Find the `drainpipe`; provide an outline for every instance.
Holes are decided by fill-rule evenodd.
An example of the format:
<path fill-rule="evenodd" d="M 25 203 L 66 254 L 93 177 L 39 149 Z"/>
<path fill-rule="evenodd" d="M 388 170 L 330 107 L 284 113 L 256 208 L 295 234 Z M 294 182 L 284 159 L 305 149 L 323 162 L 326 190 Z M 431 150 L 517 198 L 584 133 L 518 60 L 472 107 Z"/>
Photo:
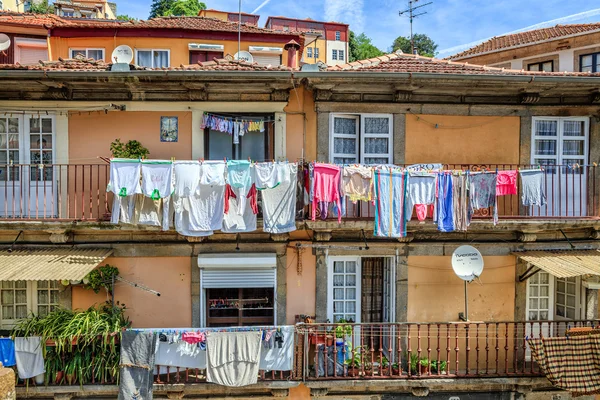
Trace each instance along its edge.
<path fill-rule="evenodd" d="M 297 52 L 300 48 L 301 46 L 296 41 L 292 40 L 285 45 L 284 46 L 284 50 L 287 50 L 288 57 L 287 60 L 287 66 L 293 69 L 296 68 Z"/>
<path fill-rule="evenodd" d="M 51 42 L 50 37 L 51 39 L 51 28 L 48 28 L 47 31 L 47 40 L 48 58 L 50 60 L 52 60 L 52 55 Z"/>

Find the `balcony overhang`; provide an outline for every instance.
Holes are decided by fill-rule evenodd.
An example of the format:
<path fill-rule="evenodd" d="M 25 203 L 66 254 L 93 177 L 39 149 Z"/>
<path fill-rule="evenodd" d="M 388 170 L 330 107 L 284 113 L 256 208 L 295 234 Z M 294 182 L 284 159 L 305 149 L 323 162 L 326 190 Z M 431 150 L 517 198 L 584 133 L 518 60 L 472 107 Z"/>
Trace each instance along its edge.
<path fill-rule="evenodd" d="M 523 261 L 530 265 L 527 271 L 518 278 L 523 281 L 541 271 L 545 271 L 558 278 L 566 278 L 580 276 L 591 275 L 600 276 L 600 251 L 596 250 L 548 250 L 544 251 L 533 251 L 513 252 L 513 254 Z"/>

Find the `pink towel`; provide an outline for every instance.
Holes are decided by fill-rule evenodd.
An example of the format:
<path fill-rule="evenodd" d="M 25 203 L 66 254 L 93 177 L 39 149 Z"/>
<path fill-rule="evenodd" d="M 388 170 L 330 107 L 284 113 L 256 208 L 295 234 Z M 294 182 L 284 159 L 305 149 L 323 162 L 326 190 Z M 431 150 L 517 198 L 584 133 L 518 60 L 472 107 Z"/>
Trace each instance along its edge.
<path fill-rule="evenodd" d="M 312 205 L 312 220 L 314 221 L 316 217 L 316 210 L 320 202 L 324 202 L 328 203 L 332 202 L 336 203 L 338 210 L 341 210 L 340 191 L 341 168 L 338 166 L 320 163 L 314 163 L 314 193 Z M 341 222 L 341 212 L 338 212 L 338 222 Z"/>
<path fill-rule="evenodd" d="M 517 195 L 517 188 L 516 184 L 517 180 L 517 171 L 513 170 L 514 171 L 499 171 L 497 175 L 496 196 L 510 195 Z"/>

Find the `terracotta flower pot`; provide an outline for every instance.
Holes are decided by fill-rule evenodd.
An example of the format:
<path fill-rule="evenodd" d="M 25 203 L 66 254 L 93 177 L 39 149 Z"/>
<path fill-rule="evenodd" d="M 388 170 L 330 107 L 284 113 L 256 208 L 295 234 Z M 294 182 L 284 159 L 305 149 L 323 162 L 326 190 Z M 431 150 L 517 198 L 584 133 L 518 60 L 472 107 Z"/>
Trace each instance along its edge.
<path fill-rule="evenodd" d="M 400 375 L 400 368 L 398 367 L 394 367 L 393 365 L 392 370 L 392 374 L 395 375 Z"/>
<path fill-rule="evenodd" d="M 74 374 L 66 374 L 66 381 L 68 385 L 73 385 L 75 382 L 76 381 L 75 376 Z"/>
<path fill-rule="evenodd" d="M 327 335 L 326 338 L 326 344 L 328 347 L 333 345 L 333 343 L 334 339 L 332 335 Z"/>
<path fill-rule="evenodd" d="M 63 379 L 64 375 L 64 371 L 57 371 L 55 375 L 55 384 L 57 384 L 57 385 L 61 383 Z"/>
<path fill-rule="evenodd" d="M 355 367 L 349 367 L 348 370 L 348 376 L 353 377 L 357 377 L 359 374 L 359 369 Z"/>

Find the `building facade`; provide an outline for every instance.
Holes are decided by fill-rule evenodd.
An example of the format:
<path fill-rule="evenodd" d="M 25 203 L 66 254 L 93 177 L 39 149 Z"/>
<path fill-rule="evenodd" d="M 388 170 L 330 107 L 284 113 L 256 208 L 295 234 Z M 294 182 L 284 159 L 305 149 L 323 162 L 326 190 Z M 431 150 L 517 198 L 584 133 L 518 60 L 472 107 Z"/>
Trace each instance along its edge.
<path fill-rule="evenodd" d="M 577 24 L 561 25 L 497 37 L 491 39 L 474 47 L 447 58 L 454 61 L 467 62 L 480 65 L 488 65 L 508 69 L 553 72 L 599 72 L 600 54 L 600 23 L 590 23 L 588 24 Z"/>
<path fill-rule="evenodd" d="M 56 15 L 67 17 L 102 19 L 106 19 L 115 20 L 117 15 L 117 4 L 113 2 L 109 2 L 105 0 L 99 2 L 86 0 L 78 1 L 67 0 L 65 1 L 54 1 L 53 3 Z"/>
<path fill-rule="evenodd" d="M 174 67 L 118 72 L 102 61 L 67 60 L 30 66 L 0 65 L 0 81 L 7 90 L 0 92 L 1 183 L 0 232 L 2 268 L 2 328 L 7 330 L 30 311 L 41 313 L 57 305 L 81 310 L 106 300 L 106 294 L 95 294 L 77 283 L 37 280 L 35 274 L 50 267 L 32 258 L 27 269 L 33 275 L 25 281 L 10 267 L 11 259 L 35 256 L 35 251 L 66 252 L 75 260 L 93 249 L 93 266 L 107 263 L 118 268 L 123 278 L 160 292 L 160 296 L 125 285 L 115 286 L 115 299 L 125 303 L 134 328 L 200 328 L 220 325 L 211 304 L 220 298 L 271 299 L 258 316 L 241 313 L 231 325 L 293 325 L 309 317 L 317 323 L 295 325 L 295 369 L 288 375 L 262 373 L 260 383 L 239 390 L 207 384 L 190 369 L 157 375 L 155 396 L 195 398 L 246 395 L 306 398 L 317 396 L 400 399 L 409 396 L 447 397 L 476 395 L 491 398 L 545 398 L 569 395 L 555 390 L 531 360 L 525 337 L 563 335 L 567 325 L 591 325 L 598 317 L 598 274 L 568 258 L 573 250 L 578 258 L 596 260 L 600 223 L 597 163 L 600 157 L 600 125 L 597 119 L 599 74 L 581 73 L 561 74 L 512 71 L 437 60 L 411 55 L 393 54 L 312 73 L 224 60 Z M 519 193 L 503 197 L 498 204 L 498 223 L 488 209 L 479 211 L 465 232 L 440 232 L 428 214 L 423 221 L 411 218 L 402 237 L 374 236 L 376 219 L 371 202 L 347 202 L 342 222 L 320 210 L 316 219 L 301 184 L 297 191 L 296 230 L 278 234 L 264 232 L 261 220 L 257 231 L 237 234 L 218 231 L 208 237 L 191 237 L 153 226 L 109 223 L 114 206 L 107 187 L 111 141 L 136 139 L 150 150 L 149 159 L 174 160 L 247 159 L 297 162 L 301 170 L 314 160 L 338 164 L 440 165 L 459 174 L 543 167 L 548 207 L 522 207 Z M 338 326 L 346 330 L 360 373 L 351 376 L 349 369 L 320 371 L 324 340 Z M 451 255 L 461 245 L 475 246 L 486 264 L 479 281 L 466 285 L 452 272 Z M 206 114 L 235 119 L 260 118 L 265 127 L 235 144 L 229 135 L 202 124 Z M 161 140 L 161 118 L 178 118 L 177 140 Z M 114 396 L 117 386 L 89 384 L 86 395 Z M 56 387 L 19 389 L 40 398 Z M 427 360 L 427 369 L 411 369 L 412 356 Z M 80 388 L 64 386 L 59 392 L 80 397 Z M 468 322 L 459 318 L 465 311 L 465 287 L 468 292 Z M 560 268 L 568 266 L 580 272 L 565 277 Z M 53 270 L 57 279 L 64 279 L 63 270 Z M 539 260 L 554 259 L 554 268 Z"/>
<path fill-rule="evenodd" d="M 216 18 L 225 21 L 234 22 L 238 22 L 240 13 L 223 11 L 211 9 L 207 9 L 205 10 L 201 10 L 198 15 L 204 17 L 212 18 Z M 260 18 L 260 15 L 251 14 L 241 12 L 242 18 L 242 23 L 258 26 L 258 22 Z"/>
<path fill-rule="evenodd" d="M 274 16 L 276 17 L 268 17 L 265 28 L 286 32 L 295 32 L 304 34 L 306 38 L 305 44 L 306 48 L 303 58 L 303 63 L 314 64 L 321 62 L 330 66 L 341 65 L 349 62 L 349 49 L 348 45 L 349 35 L 349 25 L 335 22 L 322 22 L 309 19 L 296 19 Z"/>

